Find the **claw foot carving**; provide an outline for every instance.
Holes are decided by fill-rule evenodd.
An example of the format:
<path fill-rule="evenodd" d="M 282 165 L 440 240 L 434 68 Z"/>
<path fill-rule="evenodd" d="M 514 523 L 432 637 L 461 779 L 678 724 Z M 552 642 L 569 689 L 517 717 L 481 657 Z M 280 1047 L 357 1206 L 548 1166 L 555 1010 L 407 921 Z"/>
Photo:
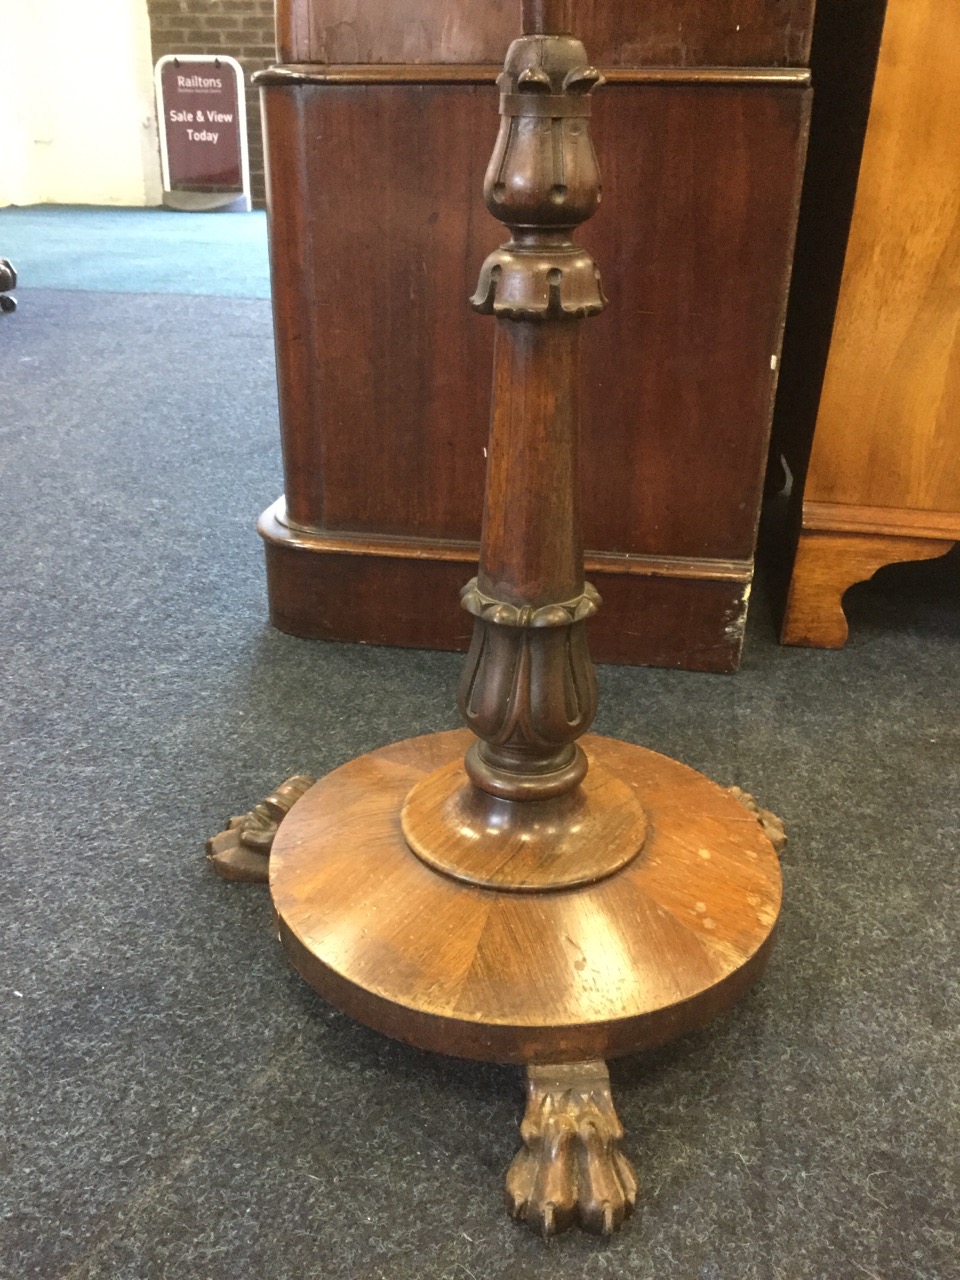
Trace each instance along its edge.
<path fill-rule="evenodd" d="M 246 814 L 229 819 L 225 829 L 207 841 L 206 852 L 214 871 L 225 879 L 250 883 L 266 883 L 268 879 L 268 860 L 273 841 L 280 823 L 292 807 L 314 783 L 315 779 L 309 775 L 302 774 L 290 777 Z"/>
<path fill-rule="evenodd" d="M 608 1070 L 600 1060 L 583 1063 L 527 1067 L 527 1109 L 520 1129 L 523 1146 L 509 1167 L 506 1178 L 507 1203 L 511 1215 L 546 1237 L 578 1225 L 590 1232 L 607 1236 L 618 1230 L 635 1206 L 639 1186 L 632 1166 L 619 1149 L 624 1133 L 612 1101 Z"/>
<path fill-rule="evenodd" d="M 787 843 L 787 836 L 785 826 L 782 820 L 770 811 L 763 808 L 758 804 L 754 797 L 737 786 L 727 788 L 730 795 L 739 802 L 751 813 L 756 817 L 767 837 L 770 841 L 776 853 L 780 856 Z"/>

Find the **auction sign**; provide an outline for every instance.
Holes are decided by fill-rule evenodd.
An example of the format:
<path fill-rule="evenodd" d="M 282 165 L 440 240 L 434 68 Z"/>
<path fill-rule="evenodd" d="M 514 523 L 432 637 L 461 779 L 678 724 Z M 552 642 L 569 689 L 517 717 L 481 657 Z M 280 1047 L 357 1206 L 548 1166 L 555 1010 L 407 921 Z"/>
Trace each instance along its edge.
<path fill-rule="evenodd" d="M 208 55 L 166 55 L 157 62 L 155 74 L 160 135 L 164 202 L 179 208 L 210 208 L 241 205 L 249 209 L 249 172 L 242 68 L 233 57 Z"/>

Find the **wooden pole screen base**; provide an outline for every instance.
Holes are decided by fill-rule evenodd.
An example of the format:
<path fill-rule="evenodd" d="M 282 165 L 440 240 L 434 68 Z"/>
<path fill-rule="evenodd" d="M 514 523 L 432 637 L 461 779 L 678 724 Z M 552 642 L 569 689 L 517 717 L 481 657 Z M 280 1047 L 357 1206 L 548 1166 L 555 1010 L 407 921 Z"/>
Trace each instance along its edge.
<path fill-rule="evenodd" d="M 510 46 L 501 78 L 501 128 L 483 188 L 488 209 L 511 229 L 511 239 L 485 261 L 472 305 L 495 320 L 494 389 L 479 572 L 460 593 L 474 630 L 457 697 L 467 730 L 409 739 L 348 762 L 301 794 L 299 778 L 211 844 L 211 860 L 222 875 L 257 877 L 268 844 L 270 885 L 283 943 L 298 971 L 330 1001 L 369 1026 L 421 1049 L 528 1066 L 528 1109 L 520 1131 L 524 1146 L 507 1173 L 510 1212 L 546 1235 L 575 1224 L 606 1234 L 622 1224 L 636 1200 L 637 1181 L 624 1153 L 603 1059 L 647 1049 L 700 1026 L 728 1008 L 760 976 L 781 904 L 775 821 L 742 795 L 724 791 L 695 771 L 638 746 L 587 735 L 598 702 L 585 627 L 602 602 L 585 578 L 579 509 L 579 328 L 606 305 L 596 264 L 569 237 L 599 202 L 599 174 L 588 129 L 591 93 L 602 79 L 567 31 L 572 8 L 567 0 L 532 0 L 523 7 L 524 35 Z"/>
<path fill-rule="evenodd" d="M 757 817 L 728 793 L 688 767 L 641 747 L 591 735 L 583 741 L 588 759 L 642 799 L 651 823 L 644 849 L 620 870 L 585 888 L 532 892 L 487 889 L 439 872 L 412 851 L 403 836 L 399 816 L 408 793 L 463 759 L 472 735 L 462 730 L 405 740 L 352 761 L 322 779 L 293 807 L 277 832 L 270 859 L 270 885 L 284 947 L 303 978 L 350 1016 L 388 1035 L 424 1050 L 498 1062 L 555 1064 L 607 1058 L 645 1050 L 703 1025 L 730 1006 L 761 973 L 781 903 L 778 858 Z M 504 871 L 512 858 L 526 866 L 524 848 L 505 852 Z"/>

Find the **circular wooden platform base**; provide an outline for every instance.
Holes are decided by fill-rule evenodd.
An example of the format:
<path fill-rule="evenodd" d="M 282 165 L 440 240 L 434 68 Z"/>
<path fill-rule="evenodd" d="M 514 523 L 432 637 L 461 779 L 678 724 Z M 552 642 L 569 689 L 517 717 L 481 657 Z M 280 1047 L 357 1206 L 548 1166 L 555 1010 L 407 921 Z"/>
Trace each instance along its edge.
<path fill-rule="evenodd" d="M 413 786 L 463 756 L 473 737 L 465 730 L 406 740 L 351 761 L 313 785 L 279 827 L 270 858 L 270 884 L 284 946 L 302 976 L 343 1011 L 379 1031 L 429 1051 L 502 1062 L 559 1062 L 611 1057 L 652 1047 L 704 1024 L 726 1009 L 760 976 L 780 906 L 780 872 L 776 854 L 754 815 L 728 793 L 688 767 L 638 746 L 589 735 L 581 741 L 588 758 L 634 790 L 650 824 L 642 850 L 620 870 L 584 887 L 537 892 L 508 892 L 465 883 L 428 866 L 406 845 L 400 813 Z"/>
<path fill-rule="evenodd" d="M 620 870 L 641 852 L 646 835 L 647 817 L 633 787 L 594 758 L 581 785 L 573 793 L 542 801 L 514 802 L 489 795 L 472 785 L 459 754 L 450 763 L 427 775 L 411 789 L 401 808 L 401 826 L 406 843 L 429 866 L 470 884 L 515 892 L 539 892 L 592 884 Z"/>

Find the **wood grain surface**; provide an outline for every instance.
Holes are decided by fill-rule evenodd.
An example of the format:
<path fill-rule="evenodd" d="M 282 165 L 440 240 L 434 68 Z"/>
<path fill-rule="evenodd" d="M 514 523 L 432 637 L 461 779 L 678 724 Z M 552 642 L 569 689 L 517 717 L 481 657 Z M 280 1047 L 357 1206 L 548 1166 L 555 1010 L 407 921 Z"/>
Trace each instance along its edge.
<path fill-rule="evenodd" d="M 282 502 L 267 509 L 257 525 L 265 544 L 270 621 L 283 632 L 315 639 L 463 650 L 470 643 L 471 619 L 459 606 L 459 590 L 477 570 L 478 545 L 444 540 L 371 538 L 290 529 L 281 518 Z M 586 559 L 587 574 L 601 592 L 605 606 L 591 622 L 590 647 L 597 662 L 634 663 L 712 671 L 734 671 L 739 663 L 753 562 L 665 557 L 590 554 Z"/>
<path fill-rule="evenodd" d="M 403 63 L 344 63 L 328 64 L 286 63 L 271 66 L 253 74 L 252 83 L 259 87 L 289 87 L 293 85 L 462 84 L 489 86 L 495 83 L 502 68 L 499 64 Z M 605 84 L 737 85 L 742 86 L 777 85 L 808 86 L 811 82 L 810 70 L 803 67 L 666 67 L 639 67 L 603 68 Z"/>
<path fill-rule="evenodd" d="M 778 466 L 784 457 L 795 482 L 791 500 L 796 506 L 797 521 L 838 298 L 881 38 L 886 0 L 818 0 L 809 68 L 815 84 L 794 257 L 773 426 L 772 461 Z M 770 548 L 782 562 L 791 551 L 773 539 Z"/>
<path fill-rule="evenodd" d="M 574 0 L 521 0 L 522 30 L 524 34 L 568 34 L 574 32 Z"/>
<path fill-rule="evenodd" d="M 467 309 L 478 265 L 503 236 L 477 199 L 496 126 L 496 93 L 491 84 L 275 85 L 264 90 L 271 177 L 272 266 L 286 495 L 290 518 L 316 537 L 268 542 L 271 617 L 293 634 L 405 644 L 457 645 L 456 581 L 424 543 L 478 541 L 491 382 L 492 327 Z M 597 658 L 722 670 L 737 667 L 749 584 L 787 280 L 809 90 L 802 84 L 709 82 L 616 82 L 596 97 L 592 124 L 606 184 L 603 203 L 580 239 L 605 266 L 609 307 L 584 332 L 584 529 L 588 558 L 610 556 L 605 614 L 594 627 Z M 408 564 L 360 561 L 346 548 L 322 565 L 324 534 L 406 540 Z M 652 557 L 658 568 L 634 564 L 629 557 Z M 370 220 L 352 215 L 376 208 Z"/>
<path fill-rule="evenodd" d="M 518 803 L 489 796 L 470 785 L 462 761 L 457 759 L 414 786 L 406 797 L 401 814 L 401 826 L 408 845 L 429 866 L 468 883 L 506 891 L 525 892 L 574 887 L 595 882 L 619 870 L 639 854 L 646 838 L 647 818 L 634 789 L 619 776 L 594 761 L 576 792 L 547 802 L 529 801 Z"/>
<path fill-rule="evenodd" d="M 844 590 L 888 563 L 943 555 L 960 536 L 960 313 L 960 173 L 955 142 L 960 125 L 960 9 L 926 0 L 894 0 L 888 5 L 836 315 L 803 494 L 802 523 L 782 633 L 784 642 L 838 648 L 848 637 L 840 599 Z"/>
<path fill-rule="evenodd" d="M 271 857 L 271 890 L 284 945 L 300 973 L 336 1006 L 375 1029 L 428 1050 L 496 1061 L 571 1061 L 636 1052 L 702 1025 L 728 1008 L 760 975 L 780 907 L 780 873 L 776 855 L 755 817 L 727 793 L 684 765 L 638 747 L 592 736 L 582 740 L 588 755 L 629 783 L 652 819 L 644 851 L 622 871 L 587 889 L 531 894 L 506 893 L 471 887 L 431 870 L 410 851 L 400 832 L 399 810 L 412 785 L 462 755 L 472 737 L 466 730 L 408 740 L 351 761 L 319 782 L 293 809 L 278 831 Z"/>
<path fill-rule="evenodd" d="M 957 162 L 957 137 L 960 132 L 960 8 L 927 0 L 894 0 L 888 7 L 840 296 L 804 498 L 808 501 L 960 513 L 960 307 L 960 166 Z"/>
<path fill-rule="evenodd" d="M 461 85 L 272 88 L 264 92 L 271 171 L 272 264 L 287 505 L 291 519 L 311 528 L 386 536 L 478 540 L 490 407 L 493 327 L 467 309 L 479 264 L 504 236 L 477 199 L 496 129 L 496 89 Z M 587 550 L 732 560 L 752 557 L 787 283 L 808 91 L 800 86 L 654 85 L 606 87 L 595 99 L 591 128 L 603 167 L 604 201 L 579 238 L 604 269 L 609 306 L 583 334 L 584 533 Z M 358 222 L 345 213 L 375 207 L 377 218 Z"/>
<path fill-rule="evenodd" d="M 805 530 L 799 538 L 780 639 L 784 644 L 831 649 L 842 648 L 849 636 L 849 628 L 843 606 L 843 594 L 854 584 L 868 580 L 883 566 L 898 562 L 938 558 L 949 552 L 954 544 L 953 539 L 923 538 L 903 533 L 847 532 L 823 533 Z M 955 537 L 960 540 L 960 520 L 958 516 Z"/>
<path fill-rule="evenodd" d="M 617 65 L 801 65 L 807 60 L 814 0 L 668 0 L 646 3 L 632 0 L 577 0 L 573 18 L 576 31 L 598 63 Z M 281 61 L 315 63 L 410 62 L 497 62 L 520 29 L 521 0 L 485 0 L 478 4 L 460 0 L 392 0 L 388 6 L 381 0 L 279 0 L 277 7 L 278 54 Z M 545 0 L 548 9 L 557 1 Z"/>

